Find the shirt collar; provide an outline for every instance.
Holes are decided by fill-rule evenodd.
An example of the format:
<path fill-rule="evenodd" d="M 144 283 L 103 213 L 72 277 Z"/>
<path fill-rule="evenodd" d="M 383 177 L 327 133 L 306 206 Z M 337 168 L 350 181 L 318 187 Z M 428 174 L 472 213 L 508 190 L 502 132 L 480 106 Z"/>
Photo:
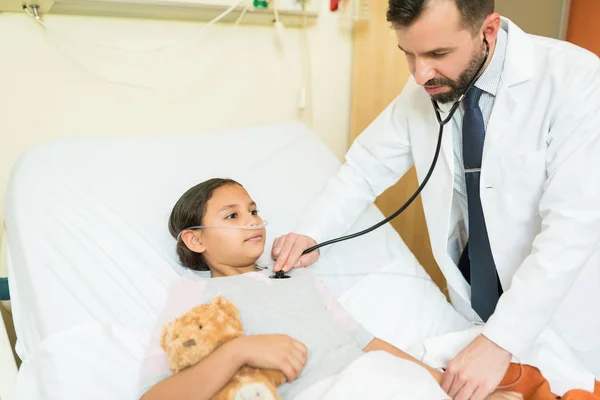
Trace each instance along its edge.
<path fill-rule="evenodd" d="M 496 96 L 505 61 L 506 52 L 508 35 L 506 31 L 501 28 L 498 33 L 495 50 L 491 61 L 475 84 L 476 87 L 494 96 Z"/>

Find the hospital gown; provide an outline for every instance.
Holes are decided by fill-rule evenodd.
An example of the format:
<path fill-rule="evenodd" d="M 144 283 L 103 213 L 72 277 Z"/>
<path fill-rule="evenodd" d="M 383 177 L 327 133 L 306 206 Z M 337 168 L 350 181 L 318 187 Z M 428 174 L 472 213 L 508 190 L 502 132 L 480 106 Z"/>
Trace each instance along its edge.
<path fill-rule="evenodd" d="M 295 269 L 289 273 L 292 277 L 288 279 L 271 279 L 267 270 L 226 277 L 212 278 L 196 278 L 184 277 L 175 282 L 171 288 L 164 310 L 160 316 L 141 370 L 140 379 L 140 397 L 155 384 L 171 375 L 168 365 L 166 355 L 160 346 L 160 333 L 163 326 L 196 305 L 208 302 L 219 295 L 233 302 L 239 310 L 246 335 L 261 334 L 286 334 L 305 344 L 309 355 L 306 365 L 299 377 L 292 383 L 285 383 L 278 389 L 283 398 L 290 399 L 315 383 L 338 373 L 362 355 L 362 351 L 374 337 L 361 325 L 353 319 L 316 278 L 311 269 Z"/>

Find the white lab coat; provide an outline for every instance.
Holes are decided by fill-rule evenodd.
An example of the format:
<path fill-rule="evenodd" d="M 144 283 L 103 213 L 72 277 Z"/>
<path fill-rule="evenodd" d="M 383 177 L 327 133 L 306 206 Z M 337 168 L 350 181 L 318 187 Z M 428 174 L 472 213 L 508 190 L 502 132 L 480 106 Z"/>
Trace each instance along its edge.
<path fill-rule="evenodd" d="M 593 54 L 568 43 L 526 34 L 508 19 L 502 18 L 502 26 L 509 34 L 504 70 L 487 129 L 482 164 L 480 194 L 493 255 L 504 291 L 495 312 L 482 330 L 485 335 L 520 359 L 539 364 L 547 371 L 548 356 L 538 346 L 544 342 L 565 366 L 563 373 L 571 377 L 554 387 L 578 386 L 590 390 L 593 386 L 592 369 L 600 376 L 600 207 L 600 60 Z M 439 129 L 429 96 L 411 77 L 401 93 L 353 143 L 339 172 L 331 181 L 298 230 L 307 233 L 319 242 L 341 235 L 369 203 L 395 182 L 414 164 L 420 182 L 425 177 L 434 156 Z M 429 182 L 421 194 L 434 257 L 447 280 L 451 302 L 457 310 L 472 321 L 478 319 L 470 305 L 470 288 L 449 254 L 457 223 L 453 193 L 453 126 L 451 122 L 445 126 L 440 157 Z M 597 352 L 598 360 L 587 363 L 587 370 L 571 355 Z M 398 199 L 399 206 L 407 199 Z"/>

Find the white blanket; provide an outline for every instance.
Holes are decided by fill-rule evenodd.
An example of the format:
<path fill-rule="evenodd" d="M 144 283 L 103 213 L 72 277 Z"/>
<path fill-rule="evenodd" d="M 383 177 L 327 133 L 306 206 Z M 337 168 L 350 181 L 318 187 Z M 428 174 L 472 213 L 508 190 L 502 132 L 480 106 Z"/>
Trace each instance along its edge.
<path fill-rule="evenodd" d="M 419 400 L 445 400 L 450 399 L 427 370 L 412 362 L 394 356 L 382 351 L 368 352 L 356 360 L 336 376 L 321 381 L 307 389 L 292 400 L 336 400 L 359 399 L 375 399 L 398 400 L 402 399 Z"/>
<path fill-rule="evenodd" d="M 54 400 L 84 399 L 89 400 L 122 399 L 136 399 L 138 372 L 149 337 L 143 333 L 107 324 L 91 323 L 72 328 L 44 341 L 32 357 L 23 363 L 17 384 L 20 398 Z M 380 351 L 365 354 L 337 375 L 319 382 L 306 390 L 293 400 L 381 399 L 442 400 L 449 399 L 429 373 L 416 364 Z"/>

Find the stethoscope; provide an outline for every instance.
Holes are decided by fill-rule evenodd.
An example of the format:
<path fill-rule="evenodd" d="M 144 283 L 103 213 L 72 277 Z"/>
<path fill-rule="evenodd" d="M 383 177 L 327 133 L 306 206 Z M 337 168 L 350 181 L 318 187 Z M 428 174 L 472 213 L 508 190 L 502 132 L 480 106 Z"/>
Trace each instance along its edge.
<path fill-rule="evenodd" d="M 395 212 L 388 217 L 376 224 L 368 228 L 358 232 L 323 242 L 309 248 L 303 251 L 302 255 L 309 253 L 321 247 L 361 236 L 374 230 L 387 223 L 405 211 L 421 192 L 429 180 L 436 165 L 441 147 L 443 128 L 453 117 L 460 104 L 470 89 L 476 82 L 484 66 L 488 59 L 490 47 L 485 35 L 483 39 L 486 46 L 486 53 L 483 61 L 467 87 L 461 95 L 455 102 L 448 112 L 448 116 L 444 119 L 441 118 L 442 111 L 435 99 L 431 98 L 432 105 L 439 125 L 439 131 L 436 149 L 432 163 L 426 175 L 421 184 L 410 198 Z M 289 278 L 283 271 L 278 271 L 271 277 L 276 279 Z"/>

